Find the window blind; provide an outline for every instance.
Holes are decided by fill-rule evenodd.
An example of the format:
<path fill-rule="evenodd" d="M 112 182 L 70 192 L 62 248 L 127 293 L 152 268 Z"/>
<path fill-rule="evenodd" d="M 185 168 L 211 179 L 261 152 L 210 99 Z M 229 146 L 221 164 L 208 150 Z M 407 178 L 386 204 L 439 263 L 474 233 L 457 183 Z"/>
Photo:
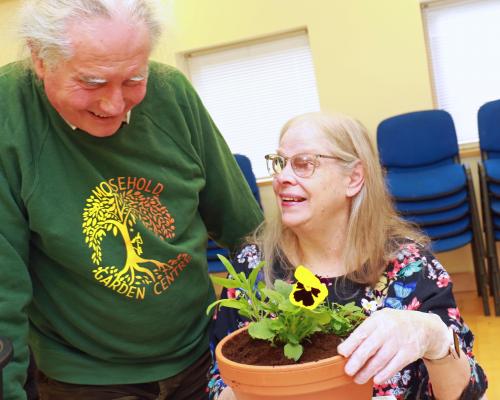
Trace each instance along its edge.
<path fill-rule="evenodd" d="M 279 132 L 284 123 L 293 116 L 306 112 L 318 111 L 320 108 L 311 52 L 306 31 L 292 36 L 278 38 L 205 53 L 192 54 L 187 57 L 190 78 L 205 105 L 224 137 L 233 153 L 244 154 L 250 158 L 257 179 L 269 177 L 263 155 L 274 152 L 278 146 Z"/>
<path fill-rule="evenodd" d="M 438 2 L 426 4 L 423 9 L 427 30 L 434 84 L 438 107 L 451 113 L 456 126 L 459 144 L 478 142 L 477 123 L 477 112 L 480 106 L 486 102 L 500 98 L 500 53 L 498 45 L 500 34 L 500 1 L 496 0 Z"/>

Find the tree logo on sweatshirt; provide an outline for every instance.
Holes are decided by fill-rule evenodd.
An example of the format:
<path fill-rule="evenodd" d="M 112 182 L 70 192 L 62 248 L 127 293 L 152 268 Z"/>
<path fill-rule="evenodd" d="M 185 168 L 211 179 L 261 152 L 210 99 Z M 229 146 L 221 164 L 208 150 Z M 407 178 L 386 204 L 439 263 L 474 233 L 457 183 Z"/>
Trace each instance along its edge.
<path fill-rule="evenodd" d="M 175 238 L 175 230 L 174 219 L 170 214 L 167 208 L 160 203 L 159 195 L 165 187 L 160 183 L 153 185 L 150 179 L 131 177 L 119 177 L 110 179 L 101 183 L 92 190 L 92 194 L 87 199 L 83 214 L 83 233 L 85 237 L 85 241 L 92 252 L 91 258 L 93 263 L 97 268 L 93 270 L 94 278 L 108 288 L 124 296 L 142 300 L 146 294 L 146 288 L 152 285 L 152 292 L 157 295 L 165 291 L 190 261 L 192 257 L 185 253 L 181 253 L 175 258 L 165 261 L 161 261 L 149 258 L 143 254 L 143 239 L 140 233 L 133 230 L 139 222 L 161 239 L 166 240 Z M 122 238 L 125 251 L 124 264 L 119 266 L 111 265 L 103 265 L 103 241 L 109 235 Z"/>

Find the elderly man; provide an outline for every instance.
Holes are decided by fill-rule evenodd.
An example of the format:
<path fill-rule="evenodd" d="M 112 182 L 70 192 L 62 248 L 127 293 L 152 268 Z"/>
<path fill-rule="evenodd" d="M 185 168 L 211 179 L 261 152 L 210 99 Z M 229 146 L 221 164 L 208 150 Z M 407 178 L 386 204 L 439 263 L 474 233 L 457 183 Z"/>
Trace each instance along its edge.
<path fill-rule="evenodd" d="M 44 0 L 24 2 L 21 31 L 32 56 L 29 69 L 20 62 L 4 66 L 0 72 L 0 273 L 0 333 L 14 341 L 15 356 L 4 372 L 6 399 L 23 399 L 30 344 L 39 369 L 39 386 L 41 399 L 205 399 L 206 374 L 209 367 L 206 306 L 215 300 L 204 255 L 208 234 L 220 243 L 233 247 L 262 221 L 261 213 L 225 142 L 189 82 L 176 69 L 147 60 L 162 30 L 150 0 Z"/>

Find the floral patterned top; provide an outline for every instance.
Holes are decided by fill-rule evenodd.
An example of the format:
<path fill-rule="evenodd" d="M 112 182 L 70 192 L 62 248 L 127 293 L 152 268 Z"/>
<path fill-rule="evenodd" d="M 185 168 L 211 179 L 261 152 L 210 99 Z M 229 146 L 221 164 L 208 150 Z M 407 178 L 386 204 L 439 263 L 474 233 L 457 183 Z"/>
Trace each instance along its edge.
<path fill-rule="evenodd" d="M 446 325 L 451 326 L 458 334 L 461 347 L 468 358 L 471 369 L 471 381 L 460 398 L 464 400 L 480 399 L 487 387 L 487 379 L 482 369 L 476 362 L 472 353 L 473 334 L 461 318 L 452 293 L 452 286 L 449 274 L 432 254 L 422 247 L 412 242 L 402 244 L 397 255 L 388 265 L 380 280 L 374 287 L 362 285 L 349 281 L 341 285 L 335 283 L 338 278 L 320 278 L 329 288 L 329 301 L 345 304 L 353 301 L 369 315 L 374 311 L 387 307 L 398 309 L 417 310 L 423 312 L 431 312 L 439 315 Z M 392 396 L 399 400 L 408 399 L 418 399 L 427 400 L 434 399 L 431 383 L 424 362 L 419 359 L 407 366 L 383 384 L 373 386 L 373 396 Z M 245 319 L 238 315 L 237 310 L 223 307 L 215 311 L 210 346 L 213 355 L 217 344 L 223 337 L 246 324 Z M 261 259 L 260 250 L 254 245 L 247 245 L 237 256 L 234 265 L 237 272 L 244 271 L 247 275 L 251 269 L 255 268 Z M 215 360 L 210 372 L 210 380 L 208 390 L 210 400 L 216 400 L 225 385 L 219 374 Z M 233 298 L 241 295 L 238 289 L 223 289 L 222 298 Z M 262 275 L 257 279 L 263 279 Z"/>

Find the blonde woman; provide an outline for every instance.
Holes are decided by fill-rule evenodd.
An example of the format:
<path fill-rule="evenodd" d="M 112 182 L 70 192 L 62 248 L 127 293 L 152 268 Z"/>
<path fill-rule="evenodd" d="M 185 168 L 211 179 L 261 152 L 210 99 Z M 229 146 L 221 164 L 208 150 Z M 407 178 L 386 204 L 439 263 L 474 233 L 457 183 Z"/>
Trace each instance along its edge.
<path fill-rule="evenodd" d="M 349 358 L 345 370 L 358 384 L 373 380 L 373 396 L 393 396 L 398 399 L 479 399 L 487 388 L 485 374 L 472 356 L 472 334 L 461 318 L 454 299 L 449 275 L 426 247 L 427 239 L 396 215 L 386 189 L 378 158 L 366 130 L 358 121 L 345 116 L 313 113 L 299 116 L 291 120 L 283 127 L 277 152 L 266 156 L 278 208 L 277 218 L 264 223 L 234 260 L 237 269 L 246 272 L 255 267 L 260 260 L 266 260 L 263 279 L 271 286 L 276 278 L 292 280 L 295 266 L 303 264 L 327 284 L 330 300 L 340 303 L 355 301 L 369 316 L 338 348 L 339 353 Z M 212 349 L 222 337 L 246 322 L 233 309 L 223 308 L 217 311 L 212 337 Z M 210 385 L 211 399 L 235 399 L 234 395 L 221 379 L 215 364 Z M 454 337 L 458 338 L 460 346 L 454 348 Z"/>

